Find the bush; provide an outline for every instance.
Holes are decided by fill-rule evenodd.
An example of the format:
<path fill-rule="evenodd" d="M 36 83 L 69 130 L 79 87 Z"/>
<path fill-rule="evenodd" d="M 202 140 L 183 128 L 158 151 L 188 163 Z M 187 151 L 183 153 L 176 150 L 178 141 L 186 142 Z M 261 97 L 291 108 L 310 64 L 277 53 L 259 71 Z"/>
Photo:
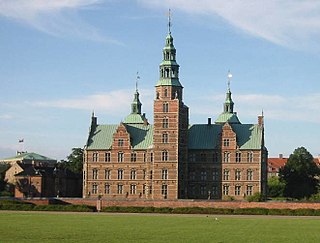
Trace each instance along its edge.
<path fill-rule="evenodd" d="M 238 208 L 234 209 L 234 210 L 233 214 L 242 215 L 267 215 L 269 210 L 265 208 Z"/>
<path fill-rule="evenodd" d="M 318 202 L 320 202 L 320 193 L 316 193 L 318 194 L 314 194 L 310 196 L 309 201 Z"/>
<path fill-rule="evenodd" d="M 236 199 L 234 197 L 227 195 L 229 196 L 223 196 L 222 200 L 225 201 L 233 201 Z"/>
<path fill-rule="evenodd" d="M 255 194 L 251 196 L 247 196 L 246 199 L 248 202 L 261 202 L 265 200 L 265 199 L 261 193 L 258 192 L 256 193 Z"/>

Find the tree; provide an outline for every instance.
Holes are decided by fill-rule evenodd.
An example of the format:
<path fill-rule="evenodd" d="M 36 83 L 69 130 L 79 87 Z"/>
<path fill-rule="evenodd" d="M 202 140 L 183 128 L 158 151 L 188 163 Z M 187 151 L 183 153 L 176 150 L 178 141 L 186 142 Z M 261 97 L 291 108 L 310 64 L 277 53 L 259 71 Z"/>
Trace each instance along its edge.
<path fill-rule="evenodd" d="M 82 173 L 83 165 L 83 149 L 81 148 L 74 148 L 73 147 L 72 152 L 67 158 L 67 161 L 63 161 L 62 164 L 68 169 L 76 173 Z"/>
<path fill-rule="evenodd" d="M 7 185 L 7 181 L 5 180 L 5 176 L 6 172 L 10 167 L 10 165 L 6 164 L 0 164 L 0 192 L 5 190 Z"/>
<path fill-rule="evenodd" d="M 317 193 L 317 189 L 319 181 L 317 176 L 320 175 L 320 171 L 313 159 L 313 156 L 303 147 L 301 147 L 296 149 L 290 156 L 285 166 L 281 169 L 279 173 L 281 181 L 285 182 L 284 196 L 300 199 L 305 197 L 309 198 L 313 194 Z"/>
<path fill-rule="evenodd" d="M 280 181 L 278 176 L 273 176 L 268 179 L 268 196 L 271 197 L 283 197 L 285 187 L 285 183 Z"/>

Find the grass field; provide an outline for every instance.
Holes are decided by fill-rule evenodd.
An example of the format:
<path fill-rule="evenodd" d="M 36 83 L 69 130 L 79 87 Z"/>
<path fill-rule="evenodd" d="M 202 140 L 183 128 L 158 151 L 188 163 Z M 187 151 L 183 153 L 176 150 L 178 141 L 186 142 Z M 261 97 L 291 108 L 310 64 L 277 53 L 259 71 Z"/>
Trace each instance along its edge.
<path fill-rule="evenodd" d="M 320 218 L 293 218 L 285 217 L 281 218 L 269 217 L 235 217 L 196 215 L 141 215 L 84 213 L 47 213 L 25 212 L 8 212 L 0 211 L 0 242 L 247 242 L 320 242 Z"/>

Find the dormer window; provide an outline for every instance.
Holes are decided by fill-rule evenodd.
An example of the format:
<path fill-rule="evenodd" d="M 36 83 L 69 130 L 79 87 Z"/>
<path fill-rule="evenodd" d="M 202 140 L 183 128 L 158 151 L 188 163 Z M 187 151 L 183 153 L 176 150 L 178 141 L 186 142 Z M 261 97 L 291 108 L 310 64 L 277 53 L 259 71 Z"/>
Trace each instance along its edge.
<path fill-rule="evenodd" d="M 122 139 L 118 139 L 118 146 L 121 147 L 124 145 L 124 140 Z"/>
<path fill-rule="evenodd" d="M 225 147 L 229 147 L 230 145 L 230 139 L 224 139 L 223 142 L 223 146 Z"/>

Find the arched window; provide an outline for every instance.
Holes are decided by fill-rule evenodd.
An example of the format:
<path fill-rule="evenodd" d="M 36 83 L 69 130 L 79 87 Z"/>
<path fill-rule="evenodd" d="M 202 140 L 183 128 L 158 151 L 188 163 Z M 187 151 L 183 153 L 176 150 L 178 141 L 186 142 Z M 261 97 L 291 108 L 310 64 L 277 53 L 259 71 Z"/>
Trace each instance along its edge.
<path fill-rule="evenodd" d="M 162 169 L 162 178 L 163 180 L 167 180 L 168 178 L 168 170 L 166 169 Z"/>
<path fill-rule="evenodd" d="M 163 152 L 162 150 L 162 161 L 168 161 L 168 151 L 164 150 Z"/>
<path fill-rule="evenodd" d="M 162 127 L 164 128 L 168 128 L 169 120 L 166 116 L 164 119 L 163 117 Z"/>
<path fill-rule="evenodd" d="M 168 137 L 169 137 L 168 133 L 163 133 L 162 136 L 162 143 L 166 143 L 164 144 L 168 143 Z"/>
<path fill-rule="evenodd" d="M 163 103 L 163 112 L 168 112 L 169 110 L 169 104 L 167 103 Z"/>
<path fill-rule="evenodd" d="M 224 179 L 223 177 L 224 180 L 229 180 L 230 175 L 230 171 L 228 169 L 224 169 L 224 173 L 223 175 Z"/>
<path fill-rule="evenodd" d="M 123 178 L 123 169 L 118 169 L 118 180 L 122 180 Z"/>
<path fill-rule="evenodd" d="M 253 171 L 250 169 L 248 169 L 247 172 L 247 180 L 253 180 Z"/>
<path fill-rule="evenodd" d="M 136 178 L 136 170 L 132 169 L 134 170 L 131 170 L 130 177 L 131 180 L 135 180 Z"/>
<path fill-rule="evenodd" d="M 168 90 L 166 88 L 164 91 L 164 97 L 167 97 L 168 95 Z"/>
<path fill-rule="evenodd" d="M 225 152 L 224 155 L 224 162 L 226 163 L 230 162 L 230 152 Z"/>
<path fill-rule="evenodd" d="M 240 169 L 236 169 L 235 172 L 235 180 L 241 180 L 241 173 Z"/>

